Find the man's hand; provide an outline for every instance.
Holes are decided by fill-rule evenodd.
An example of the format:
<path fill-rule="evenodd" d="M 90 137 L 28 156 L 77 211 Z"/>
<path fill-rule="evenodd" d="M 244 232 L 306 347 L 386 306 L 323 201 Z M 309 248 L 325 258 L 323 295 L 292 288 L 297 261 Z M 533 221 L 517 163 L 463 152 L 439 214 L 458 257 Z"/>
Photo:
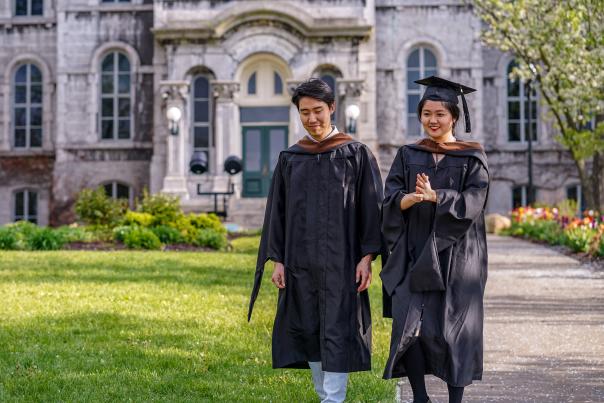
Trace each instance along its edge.
<path fill-rule="evenodd" d="M 356 270 L 356 282 L 360 283 L 357 291 L 361 292 L 365 290 L 370 286 L 372 277 L 371 267 L 372 255 L 371 254 L 364 256 L 361 260 L 357 265 Z"/>
<path fill-rule="evenodd" d="M 281 289 L 285 288 L 285 271 L 283 263 L 275 262 L 274 269 L 271 279 L 271 280 L 275 285 L 276 287 Z"/>

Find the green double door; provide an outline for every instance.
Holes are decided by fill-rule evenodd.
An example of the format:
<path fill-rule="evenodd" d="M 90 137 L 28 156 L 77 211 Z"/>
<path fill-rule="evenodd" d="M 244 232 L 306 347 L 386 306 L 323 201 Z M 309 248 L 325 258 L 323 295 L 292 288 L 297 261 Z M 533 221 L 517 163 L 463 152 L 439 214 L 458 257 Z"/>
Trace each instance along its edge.
<path fill-rule="evenodd" d="M 288 126 L 244 126 L 243 131 L 243 197 L 267 197 L 273 172 L 278 160 L 279 152 L 287 148 Z"/>

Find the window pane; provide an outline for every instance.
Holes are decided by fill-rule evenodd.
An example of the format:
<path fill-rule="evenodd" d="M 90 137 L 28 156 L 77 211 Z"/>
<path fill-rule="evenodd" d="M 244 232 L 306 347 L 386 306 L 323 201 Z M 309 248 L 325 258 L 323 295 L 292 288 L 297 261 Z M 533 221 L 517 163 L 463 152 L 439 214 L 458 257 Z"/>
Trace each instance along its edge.
<path fill-rule="evenodd" d="M 427 67 L 433 67 L 437 66 L 436 58 L 435 57 L 433 53 L 427 49 L 424 49 L 424 66 Z"/>
<path fill-rule="evenodd" d="M 567 187 L 566 192 L 566 197 L 567 199 L 577 201 L 578 199 L 578 188 L 575 184 L 574 186 Z"/>
<path fill-rule="evenodd" d="M 129 139 L 130 137 L 130 120 L 128 119 L 121 119 L 119 120 L 118 131 L 118 138 L 121 139 Z"/>
<path fill-rule="evenodd" d="M 519 80 L 509 80 L 508 78 L 508 96 L 512 96 L 516 97 L 520 95 L 520 87 Z"/>
<path fill-rule="evenodd" d="M 26 85 L 16 85 L 15 88 L 15 98 L 14 96 L 15 103 L 25 103 L 26 101 Z M 33 94 L 32 92 L 32 96 L 33 98 Z M 33 91 L 33 86 L 32 89 Z"/>
<path fill-rule="evenodd" d="M 39 69 L 34 65 L 30 65 L 30 75 L 31 73 L 30 81 L 33 83 L 41 83 L 42 81 L 42 75 Z"/>
<path fill-rule="evenodd" d="M 203 77 L 199 77 L 195 80 L 194 87 L 194 97 L 197 98 L 209 98 L 209 82 L 207 78 Z"/>
<path fill-rule="evenodd" d="M 522 195 L 523 191 L 523 187 L 514 187 L 512 191 L 512 200 L 513 208 L 515 208 L 519 207 L 523 205 Z"/>
<path fill-rule="evenodd" d="M 416 115 L 409 115 L 407 121 L 407 135 L 410 136 L 417 136 L 421 135 L 421 124 L 418 119 Z"/>
<path fill-rule="evenodd" d="M 250 77 L 248 81 L 248 94 L 252 95 L 256 94 L 256 73 L 253 73 Z"/>
<path fill-rule="evenodd" d="M 118 198 L 129 199 L 129 196 L 130 190 L 128 186 L 121 184 L 118 183 L 117 186 L 117 192 L 116 197 Z"/>
<path fill-rule="evenodd" d="M 36 103 L 41 104 L 42 102 L 42 86 L 38 84 L 36 85 L 32 85 L 30 88 L 30 102 L 32 103 Z"/>
<path fill-rule="evenodd" d="M 526 99 L 524 103 L 525 109 L 525 115 L 524 113 L 525 119 L 529 120 L 528 119 L 529 115 L 529 104 L 531 107 L 531 117 L 534 121 L 537 117 L 537 105 L 535 101 L 534 102 L 532 97 L 530 104 Z"/>
<path fill-rule="evenodd" d="M 26 126 L 26 116 L 27 116 L 26 112 L 26 108 L 20 108 L 22 107 L 18 108 L 15 108 L 15 126 L 19 127 L 23 127 Z"/>
<path fill-rule="evenodd" d="M 420 49 L 415 49 L 410 55 L 407 62 L 407 67 L 411 68 L 414 67 L 420 67 L 419 50 Z"/>
<path fill-rule="evenodd" d="M 274 94 L 279 94 L 279 95 L 283 93 L 283 85 L 282 80 L 280 76 L 277 72 L 274 72 Z"/>
<path fill-rule="evenodd" d="M 113 117 L 114 103 L 114 99 L 112 98 L 106 98 L 102 99 L 102 116 L 105 117 Z"/>
<path fill-rule="evenodd" d="M 122 72 L 130 72 L 130 64 L 128 59 L 125 55 L 120 53 L 119 56 L 119 71 Z"/>
<path fill-rule="evenodd" d="M 128 98 L 119 98 L 118 101 L 118 109 L 119 117 L 126 117 L 126 118 L 130 117 L 130 99 Z"/>
<path fill-rule="evenodd" d="M 520 118 L 520 103 L 517 101 L 510 101 L 512 102 L 508 102 L 508 119 L 512 119 L 519 120 Z"/>
<path fill-rule="evenodd" d="M 102 83 L 101 85 L 103 94 L 113 94 L 114 88 L 113 90 L 114 80 L 113 75 L 103 74 L 102 77 Z"/>
<path fill-rule="evenodd" d="M 208 148 L 209 146 L 209 127 L 195 127 L 194 130 L 194 148 Z"/>
<path fill-rule="evenodd" d="M 272 172 L 277 164 L 279 153 L 287 147 L 286 141 L 285 130 L 283 129 L 272 129 L 269 131 L 270 141 L 270 163 L 269 167 Z"/>
<path fill-rule="evenodd" d="M 26 147 L 26 130 L 22 128 L 20 129 L 15 129 L 15 139 L 14 143 L 15 147 Z"/>
<path fill-rule="evenodd" d="M 42 129 L 40 128 L 34 128 L 30 129 L 30 146 L 33 147 L 41 147 L 42 145 Z"/>
<path fill-rule="evenodd" d="M 197 122 L 208 122 L 209 120 L 209 101 L 195 101 L 194 106 L 194 121 Z"/>
<path fill-rule="evenodd" d="M 118 80 L 119 80 L 118 85 L 118 90 L 120 94 L 129 94 L 130 92 L 130 74 L 120 74 Z"/>
<path fill-rule="evenodd" d="M 27 0 L 16 0 L 16 15 L 18 16 L 22 16 L 27 15 Z"/>
<path fill-rule="evenodd" d="M 115 54 L 111 53 L 104 58 L 102 62 L 102 71 L 105 72 L 113 72 L 114 70 L 114 58 Z"/>
<path fill-rule="evenodd" d="M 113 192 L 113 183 L 110 183 L 103 185 L 105 192 L 106 196 L 110 197 L 114 197 Z"/>
<path fill-rule="evenodd" d="M 407 89 L 415 90 L 419 90 L 420 89 L 420 85 L 414 82 L 415 81 L 420 79 L 420 71 L 415 69 L 411 70 L 411 69 L 407 71 Z"/>
<path fill-rule="evenodd" d="M 420 95 L 418 94 L 409 94 L 407 98 L 407 109 L 408 113 L 413 114 L 411 113 L 416 114 L 417 109 L 420 99 Z"/>
<path fill-rule="evenodd" d="M 42 124 L 42 108 L 40 107 L 32 107 L 30 111 L 30 125 L 35 126 L 41 126 Z"/>
<path fill-rule="evenodd" d="M 25 212 L 24 201 L 24 192 L 19 192 L 15 194 L 15 214 L 16 218 L 22 218 Z"/>
<path fill-rule="evenodd" d="M 532 136 L 531 137 L 533 141 L 536 141 L 537 139 L 537 127 L 536 122 L 531 122 L 532 132 Z M 524 136 L 525 134 L 525 140 L 528 140 L 529 136 L 529 126 L 528 121 L 525 121 L 525 131 Z"/>
<path fill-rule="evenodd" d="M 32 10 L 31 15 L 43 15 L 43 0 L 32 0 Z"/>
<path fill-rule="evenodd" d="M 37 199 L 37 193 L 35 192 L 28 192 L 29 199 L 28 202 L 28 216 L 31 218 L 35 218 L 37 215 L 37 204 L 38 206 Z"/>
<path fill-rule="evenodd" d="M 245 134 L 245 148 L 244 152 L 245 164 L 245 171 L 258 172 L 261 170 L 261 134 L 260 130 L 255 129 L 253 130 L 247 130 Z"/>
<path fill-rule="evenodd" d="M 102 138 L 105 139 L 113 139 L 114 135 L 113 134 L 113 120 L 103 120 L 102 123 Z"/>
<path fill-rule="evenodd" d="M 19 68 L 15 74 L 15 82 L 17 83 L 21 83 L 25 84 L 27 81 L 27 65 L 24 65 Z"/>
<path fill-rule="evenodd" d="M 520 141 L 520 124 L 518 123 L 509 123 L 508 126 L 508 141 Z"/>

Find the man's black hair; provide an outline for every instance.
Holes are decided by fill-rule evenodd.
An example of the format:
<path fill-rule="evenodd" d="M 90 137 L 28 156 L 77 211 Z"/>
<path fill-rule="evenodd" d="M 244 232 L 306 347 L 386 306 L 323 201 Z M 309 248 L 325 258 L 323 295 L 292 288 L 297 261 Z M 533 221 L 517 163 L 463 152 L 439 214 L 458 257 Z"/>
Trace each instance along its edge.
<path fill-rule="evenodd" d="M 332 89 L 326 82 L 318 78 L 310 78 L 297 86 L 294 91 L 292 97 L 292 102 L 299 110 L 299 102 L 302 97 L 310 97 L 325 102 L 328 106 L 332 106 L 336 100 Z"/>

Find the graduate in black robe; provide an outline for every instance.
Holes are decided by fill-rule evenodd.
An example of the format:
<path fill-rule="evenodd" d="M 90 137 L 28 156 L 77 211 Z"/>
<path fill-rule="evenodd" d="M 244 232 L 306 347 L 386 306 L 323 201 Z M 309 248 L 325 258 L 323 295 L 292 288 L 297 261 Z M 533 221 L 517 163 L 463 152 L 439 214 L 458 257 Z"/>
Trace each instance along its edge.
<path fill-rule="evenodd" d="M 478 143 L 457 141 L 452 134 L 459 115 L 456 96 L 475 90 L 434 77 L 417 82 L 429 86 L 418 108 L 418 114 L 427 137 L 414 144 L 405 145 L 399 149 L 386 181 L 383 211 L 382 229 L 390 254 L 381 274 L 384 288 L 391 300 L 391 311 L 393 319 L 390 353 L 383 378 L 409 377 L 416 403 L 429 401 L 424 382 L 424 374 L 433 374 L 448 383 L 451 402 L 461 402 L 464 387 L 483 376 L 483 298 L 487 274 L 487 250 L 484 214 L 489 184 L 489 173 L 485 153 Z M 469 128 L 469 115 L 463 98 L 467 132 Z"/>
<path fill-rule="evenodd" d="M 325 373 L 343 373 L 370 370 L 371 326 L 369 299 L 367 289 L 371 279 L 371 261 L 381 252 L 380 211 L 382 196 L 382 185 L 377 163 L 368 147 L 330 125 L 329 117 L 333 110 L 333 95 L 327 84 L 316 78 L 302 84 L 294 93 L 294 102 L 299 108 L 301 120 L 309 135 L 280 154 L 273 176 L 267 204 L 249 312 L 249 319 L 261 284 L 265 263 L 269 260 L 276 262 L 272 280 L 280 288 L 272 340 L 273 368 L 309 368 L 309 363 L 320 363 L 322 374 L 317 376 L 313 367 L 313 376 L 318 395 L 323 399 L 331 392 L 322 390 L 322 379 Z M 326 128 L 332 128 L 318 141 L 314 135 L 317 117 Z M 343 395 L 326 399 L 344 400 L 347 378 L 346 374 L 343 381 Z M 311 90 L 317 86 L 324 92 L 315 96 Z"/>

